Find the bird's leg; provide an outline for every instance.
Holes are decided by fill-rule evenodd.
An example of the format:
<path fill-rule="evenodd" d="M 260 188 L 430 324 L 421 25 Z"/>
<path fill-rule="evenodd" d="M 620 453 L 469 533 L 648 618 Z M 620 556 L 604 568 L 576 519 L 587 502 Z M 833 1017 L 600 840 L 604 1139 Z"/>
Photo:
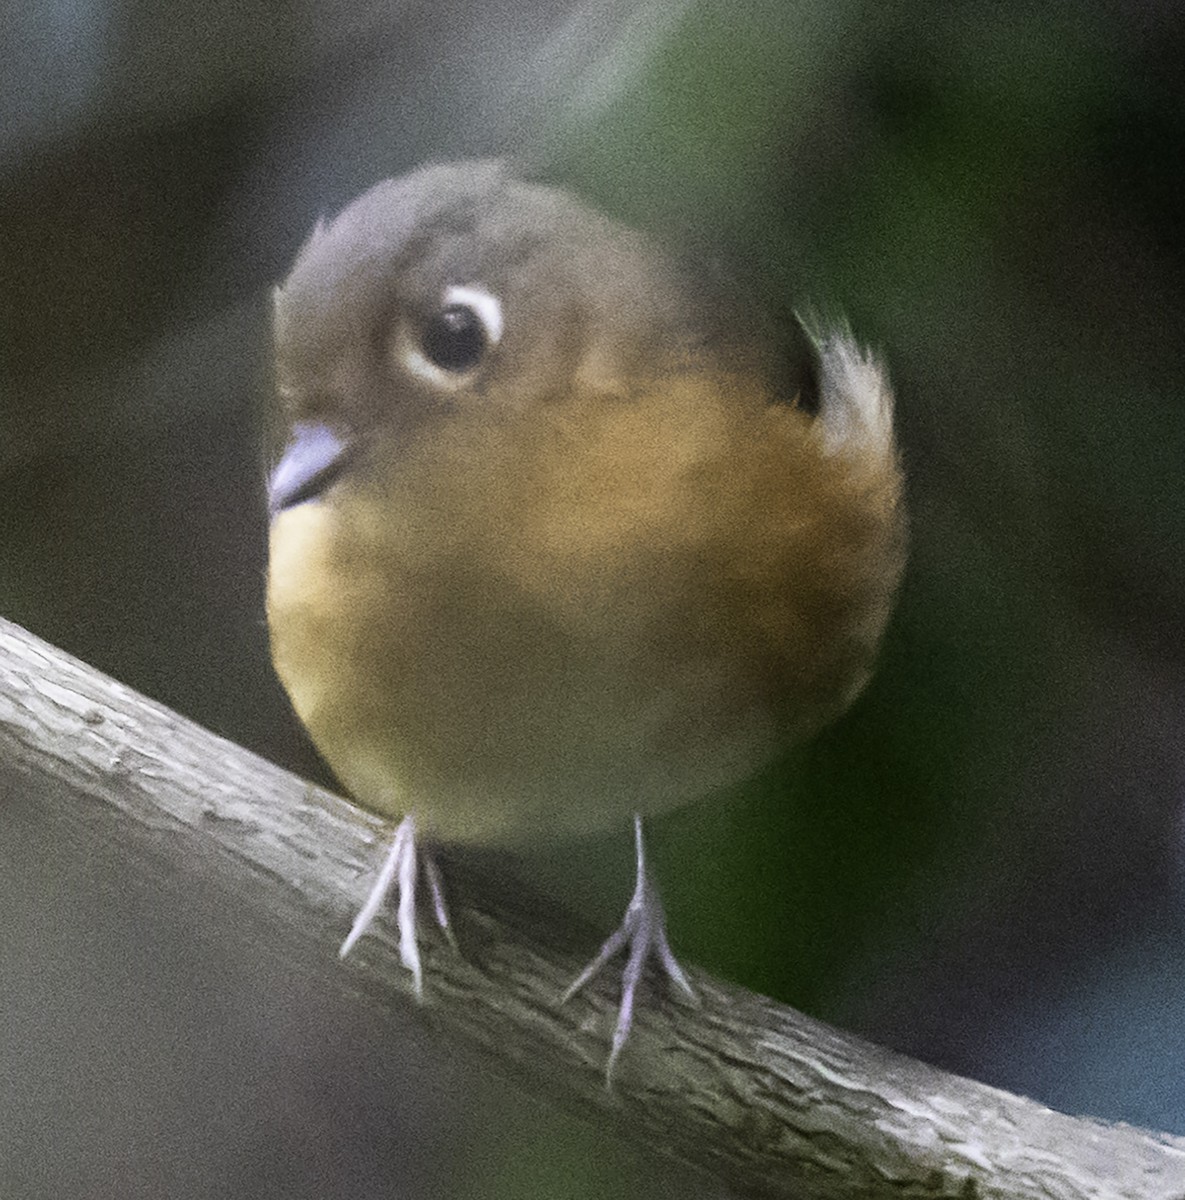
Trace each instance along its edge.
<path fill-rule="evenodd" d="M 599 973 L 613 956 L 628 945 L 628 954 L 622 977 L 622 996 L 606 1071 L 607 1079 L 611 1081 L 614 1066 L 632 1027 L 636 990 L 647 960 L 655 955 L 668 978 L 683 991 L 690 1000 L 698 1002 L 698 997 L 669 947 L 665 926 L 665 916 L 657 888 L 646 866 L 641 817 L 635 815 L 636 886 L 622 923 L 603 944 L 599 952 L 567 989 L 562 1000 L 566 1002 Z"/>
<path fill-rule="evenodd" d="M 416 935 L 416 893 L 418 852 L 416 847 L 414 815 L 408 814 L 399 825 L 387 857 L 371 890 L 339 952 L 339 956 L 345 957 L 371 924 L 393 887 L 397 884 L 399 891 L 397 914 L 400 960 L 412 974 L 415 993 L 418 999 L 423 999 L 422 965 Z M 422 855 L 432 897 L 435 917 L 449 940 L 455 945 L 444 899 L 440 873 L 434 861 L 426 853 Z"/>

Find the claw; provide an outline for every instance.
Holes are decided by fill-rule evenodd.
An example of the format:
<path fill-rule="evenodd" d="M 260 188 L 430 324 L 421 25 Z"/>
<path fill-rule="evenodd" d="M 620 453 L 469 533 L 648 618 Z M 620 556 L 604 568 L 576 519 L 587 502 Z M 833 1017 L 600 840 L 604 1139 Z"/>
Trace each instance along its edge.
<path fill-rule="evenodd" d="M 339 951 L 339 956 L 344 958 L 368 929 L 394 886 L 398 884 L 399 894 L 397 922 L 401 963 L 412 973 L 414 990 L 418 1000 L 423 1000 L 423 973 L 416 933 L 416 891 L 418 859 L 413 815 L 408 814 L 398 826 L 389 853 L 369 894 Z M 456 946 L 444 898 L 440 872 L 432 858 L 423 853 L 422 857 L 432 899 L 435 918 L 451 944 Z"/>
<path fill-rule="evenodd" d="M 441 873 L 435 861 L 427 852 L 423 852 L 422 857 L 425 871 L 429 884 L 432 899 L 434 915 L 438 925 L 454 951 L 459 950 L 451 924 L 445 900 Z"/>
<path fill-rule="evenodd" d="M 693 1002 L 698 1003 L 698 996 L 671 951 L 665 929 L 665 915 L 657 889 L 646 867 L 641 818 L 635 815 L 636 886 L 622 923 L 606 940 L 596 955 L 564 993 L 562 1002 L 566 1002 L 601 972 L 611 958 L 628 945 L 628 955 L 622 975 L 622 995 L 606 1070 L 606 1081 L 611 1087 L 614 1068 L 632 1027 L 637 987 L 648 959 L 655 955 L 668 978 Z"/>

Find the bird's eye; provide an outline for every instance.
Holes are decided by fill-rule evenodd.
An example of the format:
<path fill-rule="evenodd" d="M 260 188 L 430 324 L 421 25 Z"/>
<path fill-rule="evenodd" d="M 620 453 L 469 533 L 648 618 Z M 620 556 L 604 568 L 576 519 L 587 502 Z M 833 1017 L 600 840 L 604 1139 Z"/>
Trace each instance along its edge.
<path fill-rule="evenodd" d="M 449 391 L 464 386 L 490 350 L 500 342 L 503 328 L 502 306 L 496 297 L 476 286 L 450 286 L 444 292 L 438 309 L 422 322 L 403 324 L 397 332 L 395 347 L 396 356 L 405 369 L 436 386 Z"/>
<path fill-rule="evenodd" d="M 479 315 L 471 306 L 453 303 L 444 308 L 428 322 L 421 339 L 422 350 L 427 359 L 440 369 L 451 372 L 465 372 L 475 367 L 484 354 L 488 344 L 487 330 Z"/>

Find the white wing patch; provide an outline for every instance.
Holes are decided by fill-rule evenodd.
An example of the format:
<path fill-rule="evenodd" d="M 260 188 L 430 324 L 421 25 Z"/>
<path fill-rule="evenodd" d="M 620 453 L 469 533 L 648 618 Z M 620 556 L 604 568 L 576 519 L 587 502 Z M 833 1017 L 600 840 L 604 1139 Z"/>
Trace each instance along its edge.
<path fill-rule="evenodd" d="M 847 448 L 880 448 L 887 454 L 894 453 L 893 419 L 893 398 L 884 367 L 873 353 L 860 347 L 848 331 L 840 329 L 825 333 L 817 341 L 820 363 L 820 421 L 824 428 L 828 449 L 839 454 Z"/>

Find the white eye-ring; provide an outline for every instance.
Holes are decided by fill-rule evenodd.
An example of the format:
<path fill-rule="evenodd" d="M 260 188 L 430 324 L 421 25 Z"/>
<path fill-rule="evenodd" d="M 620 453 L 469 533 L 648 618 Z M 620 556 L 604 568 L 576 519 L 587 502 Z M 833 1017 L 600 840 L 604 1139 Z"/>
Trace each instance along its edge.
<path fill-rule="evenodd" d="M 443 303 L 445 308 L 452 306 L 463 306 L 472 309 L 481 319 L 485 327 L 487 337 L 490 345 L 495 346 L 500 342 L 503 331 L 503 315 L 501 303 L 497 297 L 480 288 L 468 286 L 451 286 L 444 292 Z"/>
<path fill-rule="evenodd" d="M 406 324 L 401 325 L 396 336 L 395 353 L 406 370 L 433 385 L 451 390 L 464 385 L 490 350 L 500 342 L 503 330 L 503 316 L 500 300 L 478 287 L 453 285 L 445 290 L 439 308 L 425 321 L 413 328 Z"/>

